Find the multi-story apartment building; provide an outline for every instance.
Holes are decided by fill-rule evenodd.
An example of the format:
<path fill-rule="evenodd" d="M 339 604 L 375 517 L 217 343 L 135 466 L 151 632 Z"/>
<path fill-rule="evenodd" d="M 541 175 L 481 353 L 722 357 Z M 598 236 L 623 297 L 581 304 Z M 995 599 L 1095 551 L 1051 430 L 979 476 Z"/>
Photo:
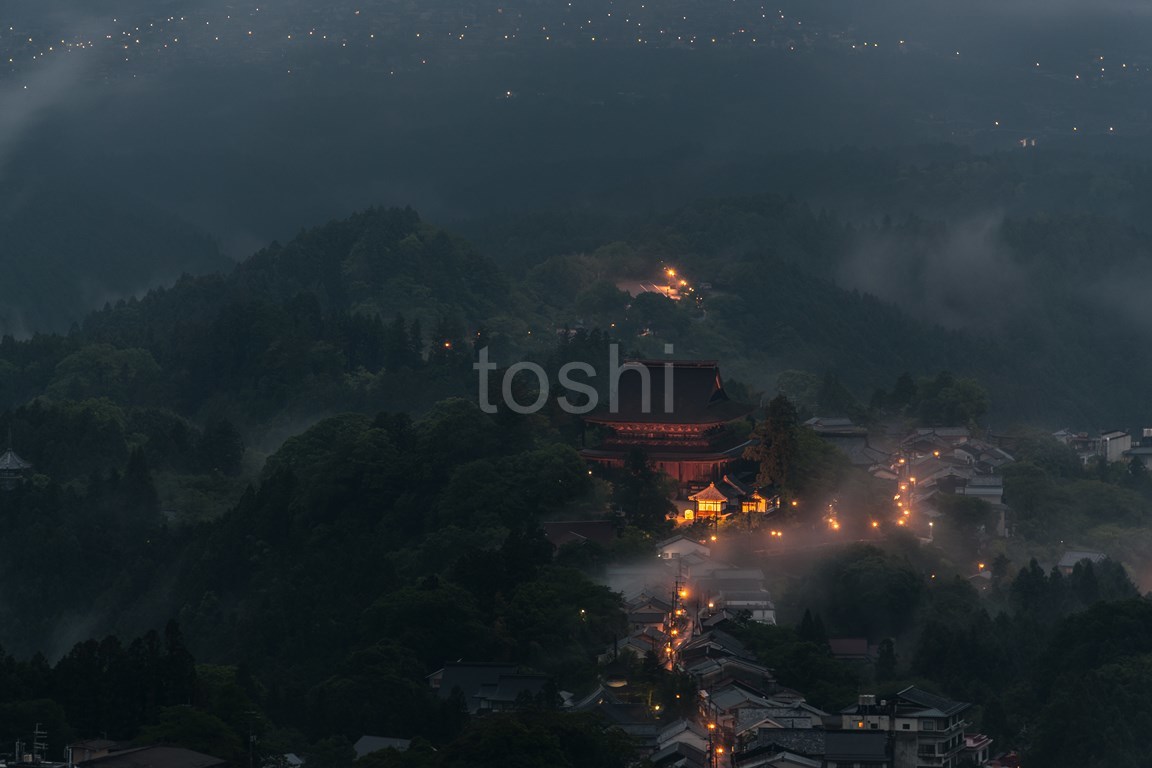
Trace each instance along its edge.
<path fill-rule="evenodd" d="M 861 696 L 858 703 L 840 712 L 841 729 L 860 731 L 884 731 L 891 734 L 892 764 L 894 768 L 956 768 L 965 745 L 964 728 L 967 723 L 962 715 L 972 706 L 929 693 L 913 686 L 902 690 L 891 699 L 879 700 L 873 695 Z"/>

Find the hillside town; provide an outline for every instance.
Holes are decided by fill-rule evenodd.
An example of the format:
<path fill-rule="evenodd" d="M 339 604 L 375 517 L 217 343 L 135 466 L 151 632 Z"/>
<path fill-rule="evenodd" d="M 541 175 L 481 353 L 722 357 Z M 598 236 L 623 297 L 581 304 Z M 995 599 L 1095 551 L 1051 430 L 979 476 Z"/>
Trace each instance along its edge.
<path fill-rule="evenodd" d="M 628 632 L 599 653 L 600 683 L 582 696 L 553 688 L 548 677 L 509 665 L 476 660 L 452 662 L 428 679 L 441 697 L 460 696 L 472 714 L 538 707 L 545 700 L 569 713 L 594 713 L 603 727 L 628 734 L 638 759 L 658 768 L 836 768 L 1019 767 L 1015 751 L 997 751 L 991 737 L 972 729 L 972 702 L 957 701 L 912 685 L 889 691 L 876 686 L 842 709 L 828 712 L 808 702 L 804 692 L 780 684 L 773 670 L 735 635 L 750 624 L 776 625 L 776 612 L 765 571 L 772 561 L 730 562 L 714 556 L 724 539 L 739 535 L 744 524 L 779 552 L 787 549 L 789 535 L 777 488 L 757 485 L 742 456 L 751 443 L 723 429 L 749 411 L 729 401 L 714 361 L 662 363 L 641 361 L 658 393 L 664 385 L 677 393 L 675 416 L 649 415 L 638 407 L 640 376 L 630 386 L 622 379 L 620 408 L 588 419 L 609 429 L 596 448 L 583 452 L 589 462 L 623 466 L 629 451 L 642 446 L 654 465 L 676 484 L 669 519 L 678 531 L 656 544 L 655 562 L 608 564 L 604 582 L 623 598 Z M 889 518 L 871 521 L 865 531 L 876 537 L 893 526 L 912 532 L 923 547 L 934 544 L 934 526 L 947 516 L 947 497 L 975 498 L 994 512 L 976 533 L 983 540 L 1011 537 L 1010 510 L 1004 503 L 1002 468 L 1014 462 L 1010 439 L 976 435 L 970 427 L 917 428 L 902 434 L 876 433 L 843 418 L 812 417 L 803 425 L 889 489 L 893 502 Z M 610 546 L 618 531 L 615 519 L 544 521 L 545 532 L 554 547 Z M 827 656 L 860 669 L 869 680 L 884 653 L 882 637 L 817 637 Z M 1111 432 L 1090 440 L 1078 435 L 1083 460 L 1124 461 L 1136 456 L 1126 433 Z M 1103 553 L 1069 548 L 1056 566 L 1067 576 L 1083 561 L 1101 563 Z M 831 509 L 825 533 L 834 540 L 848 511 Z M 684 681 L 681 688 L 652 686 L 656 671 Z M 991 578 L 991 564 L 978 563 L 971 578 L 979 582 Z"/>

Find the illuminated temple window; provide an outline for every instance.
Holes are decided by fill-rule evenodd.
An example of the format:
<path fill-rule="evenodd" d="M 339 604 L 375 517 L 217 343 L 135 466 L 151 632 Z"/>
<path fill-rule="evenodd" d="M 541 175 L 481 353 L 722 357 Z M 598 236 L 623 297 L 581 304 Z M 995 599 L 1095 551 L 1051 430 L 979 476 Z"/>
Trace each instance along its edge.
<path fill-rule="evenodd" d="M 716 488 L 715 483 L 710 483 L 708 487 L 696 494 L 688 498 L 696 503 L 696 513 L 702 515 L 717 515 L 722 513 L 729 500 L 725 495 Z"/>
<path fill-rule="evenodd" d="M 767 509 L 767 500 L 758 492 L 754 492 L 751 498 L 743 501 L 741 505 L 742 511 L 746 513 L 751 512 L 765 512 Z"/>

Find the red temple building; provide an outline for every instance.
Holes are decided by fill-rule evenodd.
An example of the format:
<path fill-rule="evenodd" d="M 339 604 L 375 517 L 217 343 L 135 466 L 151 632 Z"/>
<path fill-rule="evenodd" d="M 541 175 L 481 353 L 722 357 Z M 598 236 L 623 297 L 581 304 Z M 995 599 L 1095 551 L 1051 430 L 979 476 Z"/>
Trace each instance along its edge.
<path fill-rule="evenodd" d="M 655 468 L 673 478 L 682 486 L 705 484 L 722 479 L 734 462 L 740 460 L 749 440 L 742 431 L 729 428 L 731 424 L 747 417 L 755 409 L 731 401 L 723 387 L 718 365 L 715 361 L 679 361 L 647 360 L 634 362 L 620 374 L 616 407 L 604 405 L 584 417 L 585 422 L 599 427 L 601 439 L 598 447 L 583 449 L 581 454 L 587 462 L 619 468 L 633 449 L 640 448 Z M 639 369 L 640 365 L 648 372 L 646 378 Z M 647 404 L 644 397 L 646 385 L 648 389 Z"/>

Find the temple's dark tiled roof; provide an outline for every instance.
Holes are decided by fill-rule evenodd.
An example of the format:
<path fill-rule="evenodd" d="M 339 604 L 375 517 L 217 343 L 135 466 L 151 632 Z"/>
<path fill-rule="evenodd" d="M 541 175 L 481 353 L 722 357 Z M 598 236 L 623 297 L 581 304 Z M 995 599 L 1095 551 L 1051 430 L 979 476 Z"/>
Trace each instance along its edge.
<path fill-rule="evenodd" d="M 0 471 L 18 472 L 31 469 L 32 465 L 26 462 L 22 459 L 10 449 L 0 455 Z"/>
<path fill-rule="evenodd" d="M 585 417 L 589 422 L 618 423 L 710 424 L 724 423 L 747 416 L 754 408 L 732 402 L 723 388 L 718 365 L 715 361 L 654 361 L 628 361 L 642 366 L 648 373 L 650 399 L 648 412 L 643 408 L 644 378 L 637 370 L 625 370 L 619 378 L 618 407 L 616 412 L 611 411 L 610 403 L 602 403 L 600 407 Z M 668 411 L 665 407 L 666 377 L 671 372 L 672 407 Z"/>

